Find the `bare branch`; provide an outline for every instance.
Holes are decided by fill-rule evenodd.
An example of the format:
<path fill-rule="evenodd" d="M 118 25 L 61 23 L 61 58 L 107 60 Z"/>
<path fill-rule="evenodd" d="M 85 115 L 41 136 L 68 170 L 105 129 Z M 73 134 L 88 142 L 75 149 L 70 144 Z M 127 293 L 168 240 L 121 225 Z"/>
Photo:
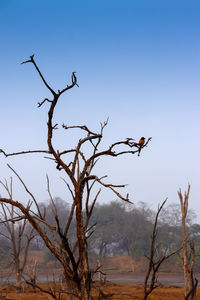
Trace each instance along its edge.
<path fill-rule="evenodd" d="M 77 129 L 78 128 L 83 130 L 87 132 L 88 134 L 93 135 L 97 135 L 97 134 L 89 130 L 87 126 L 83 125 L 84 126 L 68 126 L 64 124 L 63 123 L 62 127 L 67 130 L 68 129 L 75 129 L 73 128 Z"/>
<path fill-rule="evenodd" d="M 182 240 L 183 254 L 182 262 L 183 264 L 184 277 L 185 289 L 185 299 L 188 300 L 192 300 L 195 296 L 198 281 L 194 276 L 193 271 L 195 255 L 194 239 L 190 239 L 190 234 L 187 235 L 186 230 L 186 220 L 188 209 L 188 204 L 190 189 L 190 184 L 188 184 L 188 188 L 186 192 L 184 194 L 184 200 L 182 194 L 181 189 L 179 189 L 178 194 L 180 202 L 182 217 L 182 236 L 183 242 Z M 187 248 L 188 242 L 190 247 L 188 247 Z"/>
<path fill-rule="evenodd" d="M 66 91 L 72 88 L 76 85 L 78 88 L 79 86 L 77 83 L 77 79 L 75 75 L 76 72 L 72 72 L 72 84 L 71 85 L 67 85 L 67 87 L 60 91 L 57 92 L 59 92 L 59 96 L 65 92 Z"/>
<path fill-rule="evenodd" d="M 24 187 L 26 191 L 31 197 L 32 198 L 34 203 L 36 206 L 38 213 L 40 217 L 40 219 L 43 219 L 42 215 L 39 208 L 38 204 L 35 198 L 32 193 L 31 193 L 27 187 L 24 182 L 16 171 L 8 164 L 7 165 L 13 172 L 18 178 Z"/>
<path fill-rule="evenodd" d="M 128 199 L 129 194 L 126 195 L 126 198 L 123 197 L 120 193 L 115 190 L 115 188 L 122 188 L 127 186 L 125 185 L 120 185 L 106 184 L 101 181 L 102 180 L 98 178 L 98 177 L 94 175 L 91 175 L 86 177 L 83 179 L 83 183 L 84 181 L 95 180 L 105 187 L 111 189 L 120 199 L 129 203 L 133 204 L 129 199 L 129 197 Z"/>
<path fill-rule="evenodd" d="M 0 153 L 3 153 L 5 157 L 19 155 L 35 153 L 51 153 L 47 150 L 33 150 L 23 151 L 11 153 L 6 153 L 4 150 L 0 149 Z"/>
<path fill-rule="evenodd" d="M 55 91 L 50 87 L 44 78 L 36 63 L 35 64 L 34 55 L 32 55 L 31 57 L 30 55 L 30 60 L 25 61 L 20 64 L 30 63 L 34 63 L 32 64 L 34 65 L 36 69 L 39 74 L 40 77 L 47 88 L 54 96 L 56 95 Z"/>
<path fill-rule="evenodd" d="M 30 281 L 25 278 L 24 277 L 25 282 L 29 285 L 30 285 L 34 288 L 36 288 L 41 292 L 48 294 L 54 299 L 57 300 L 58 298 L 55 292 L 54 294 L 53 291 L 51 289 L 49 290 L 44 289 L 40 286 L 37 284 Z M 74 297 L 78 297 L 78 295 L 72 292 L 62 291 L 57 292 L 60 294 L 73 295 Z"/>
<path fill-rule="evenodd" d="M 126 139 L 125 141 L 121 141 L 113 143 L 108 149 L 101 152 L 96 152 L 86 161 L 83 172 L 82 172 L 83 174 L 86 173 L 90 165 L 94 160 L 95 159 L 102 156 L 107 156 L 105 155 L 116 157 L 120 155 L 127 154 L 134 154 L 138 152 L 138 153 L 142 150 L 138 147 L 138 143 L 134 143 L 130 142 L 130 139 Z M 135 147 L 138 149 L 134 151 L 132 151 L 128 150 L 116 152 L 115 150 L 114 152 L 114 148 L 120 145 L 126 145 L 129 147 Z M 151 139 L 151 137 L 150 137 L 142 148 L 146 147 Z"/>
<path fill-rule="evenodd" d="M 146 300 L 148 297 L 152 292 L 152 291 L 158 287 L 157 280 L 157 274 L 162 263 L 169 258 L 180 251 L 182 247 L 166 255 L 166 253 L 162 254 L 160 254 L 160 258 L 156 259 L 156 244 L 155 246 L 156 241 L 157 227 L 159 215 L 161 211 L 167 200 L 166 198 L 165 200 L 159 208 L 158 206 L 158 210 L 155 218 L 152 236 L 151 243 L 150 257 L 147 257 L 149 261 L 148 268 L 145 278 L 144 287 L 144 295 L 143 300 Z M 150 278 L 150 284 L 148 288 L 148 281 Z"/>
<path fill-rule="evenodd" d="M 42 102 L 38 102 L 38 107 L 41 107 L 46 101 L 50 103 L 52 103 L 52 100 L 50 100 L 47 98 L 45 98 Z"/>
<path fill-rule="evenodd" d="M 12 218 L 2 221 L 0 221 L 0 224 L 10 222 L 14 223 L 22 220 L 26 218 L 23 216 L 19 217 L 16 217 Z"/>
<path fill-rule="evenodd" d="M 85 138 L 84 139 L 80 139 L 76 149 L 76 151 L 73 163 L 72 164 L 72 173 L 74 176 L 76 166 L 78 162 L 78 157 L 80 150 L 80 149 L 82 145 L 83 144 L 87 141 L 92 141 L 93 139 L 97 139 L 103 137 L 100 135 L 91 135 L 93 136 L 88 136 Z"/>

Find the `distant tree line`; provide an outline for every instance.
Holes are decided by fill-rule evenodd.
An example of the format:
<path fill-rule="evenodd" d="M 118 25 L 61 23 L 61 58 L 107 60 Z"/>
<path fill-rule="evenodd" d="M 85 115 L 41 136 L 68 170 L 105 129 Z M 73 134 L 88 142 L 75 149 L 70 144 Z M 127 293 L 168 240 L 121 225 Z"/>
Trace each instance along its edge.
<path fill-rule="evenodd" d="M 155 211 L 149 208 L 147 204 L 142 202 L 137 205 L 124 204 L 115 200 L 107 204 L 96 204 L 89 224 L 93 228 L 93 232 L 88 239 L 88 248 L 91 256 L 96 257 L 125 255 L 129 255 L 135 260 L 139 260 L 149 253 L 151 242 L 151 236 L 155 215 Z M 162 210 L 159 220 L 157 234 L 157 240 L 160 252 L 167 253 L 179 248 L 182 242 L 181 231 L 181 215 L 179 205 L 171 204 Z M 4 222 L 0 226 L 0 238 L 1 246 L 0 251 L 2 260 L 11 262 L 13 258 L 11 240 L 8 239 L 8 230 Z M 200 225 L 194 222 L 194 213 L 190 209 L 187 220 L 187 231 L 193 236 L 195 241 L 196 253 L 199 253 L 200 247 Z M 64 223 L 70 212 L 70 206 L 63 200 L 59 198 L 55 198 L 55 203 L 60 221 L 62 226 L 62 220 Z M 52 209 L 52 203 L 47 201 L 39 204 L 41 209 L 44 213 L 48 222 L 53 228 L 56 224 Z M 41 250 L 45 251 L 45 245 L 42 239 L 35 233 L 33 238 L 30 242 L 30 249 L 35 250 Z M 75 222 L 72 222 L 69 231 L 69 239 L 71 244 L 76 239 Z M 21 256 L 26 247 L 26 235 L 24 234 L 21 247 Z M 21 225 L 20 221 L 14 224 L 16 233 Z M 51 229 L 47 233 L 50 239 L 54 238 L 51 234 Z M 199 266 L 197 255 L 195 267 Z M 27 226 L 26 231 L 30 230 Z"/>
<path fill-rule="evenodd" d="M 96 224 L 96 228 L 93 234 L 89 240 L 89 247 L 95 251 L 98 256 L 113 255 L 129 255 L 135 260 L 139 260 L 150 252 L 151 236 L 156 212 L 148 207 L 147 203 L 139 203 L 139 205 L 125 205 L 119 202 L 113 201 L 108 204 L 96 205 L 91 221 Z M 159 246 L 159 251 L 165 253 L 169 253 L 180 247 L 182 242 L 182 234 L 180 205 L 176 204 L 171 204 L 162 210 L 159 220 L 157 231 L 157 243 Z M 196 253 L 199 253 L 200 243 L 199 237 L 200 233 L 200 225 L 195 223 L 194 224 L 195 216 L 194 212 L 190 210 L 186 221 L 187 231 L 195 240 Z M 197 255 L 196 260 L 199 260 Z"/>

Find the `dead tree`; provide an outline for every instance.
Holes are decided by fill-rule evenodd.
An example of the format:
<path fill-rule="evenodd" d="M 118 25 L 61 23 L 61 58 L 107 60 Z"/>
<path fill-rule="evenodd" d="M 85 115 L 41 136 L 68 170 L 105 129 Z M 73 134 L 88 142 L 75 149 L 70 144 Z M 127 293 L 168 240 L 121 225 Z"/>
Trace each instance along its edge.
<path fill-rule="evenodd" d="M 195 253 L 194 240 L 190 238 L 189 234 L 187 234 L 186 221 L 188 209 L 188 203 L 190 190 L 190 186 L 188 183 L 188 188 L 187 192 L 185 192 L 184 196 L 184 200 L 182 195 L 181 188 L 178 192 L 179 200 L 180 200 L 182 219 L 182 236 L 183 256 L 182 258 L 184 275 L 185 291 L 185 300 L 190 300 L 194 299 L 196 293 L 196 289 L 198 284 L 198 280 L 194 277 L 193 270 L 195 257 Z"/>
<path fill-rule="evenodd" d="M 23 217 L 27 219 L 43 240 L 46 245 L 61 264 L 63 268 L 66 281 L 70 281 L 72 285 L 72 289 L 71 293 L 80 299 L 86 300 L 91 299 L 91 273 L 88 262 L 87 240 L 94 230 L 94 226 L 89 226 L 89 221 L 96 201 L 100 193 L 100 188 L 97 192 L 95 197 L 91 199 L 91 194 L 92 188 L 98 184 L 103 187 L 110 190 L 122 200 L 130 203 L 128 195 L 124 196 L 117 190 L 126 186 L 124 185 L 114 185 L 104 181 L 107 176 L 98 176 L 94 173 L 94 168 L 101 157 L 107 156 L 115 158 L 122 155 L 131 154 L 140 154 L 141 150 L 147 146 L 151 138 L 146 139 L 148 140 L 142 146 L 132 138 L 128 138 L 113 143 L 103 150 L 100 150 L 104 130 L 107 124 L 107 121 L 102 124 L 98 133 L 91 130 L 85 125 L 68 126 L 63 124 L 66 133 L 71 130 L 80 130 L 85 136 L 80 138 L 75 147 L 64 149 L 57 149 L 53 142 L 54 129 L 58 129 L 58 124 L 54 124 L 53 120 L 55 108 L 61 95 L 76 86 L 78 86 L 75 72 L 72 73 L 71 83 L 61 90 L 54 91 L 47 82 L 36 63 L 33 54 L 28 61 L 22 62 L 25 64 L 29 63 L 33 64 L 43 83 L 52 95 L 52 99 L 46 98 L 38 103 L 38 108 L 45 104 L 49 104 L 47 127 L 47 144 L 48 148 L 44 150 L 33 150 L 11 153 L 7 153 L 3 150 L 0 151 L 7 157 L 20 155 L 22 154 L 39 153 L 48 154 L 48 158 L 55 162 L 57 170 L 62 171 L 65 177 L 64 180 L 69 191 L 73 201 L 69 218 L 67 219 L 64 227 L 61 226 L 55 205 L 52 196 L 51 199 L 55 222 L 55 227 L 45 221 L 45 215 L 41 211 L 35 198 L 17 172 L 9 166 L 16 175 L 23 185 L 27 193 L 31 196 L 32 200 L 35 205 L 37 212 L 31 210 L 29 206 L 25 206 L 11 198 L 0 198 L 1 202 L 9 204 L 19 208 Z M 75 243 L 70 242 L 68 238 L 68 232 L 74 216 L 76 223 L 76 239 Z M 43 227 L 46 226 L 51 233 L 53 239 L 50 239 Z M 50 194 L 50 186 L 49 181 L 47 178 L 49 194 Z M 87 152 L 83 150 L 87 145 Z M 84 209 L 86 213 L 86 218 L 83 213 Z"/>
<path fill-rule="evenodd" d="M 158 209 L 155 219 L 153 229 L 151 240 L 150 256 L 146 256 L 149 261 L 147 272 L 145 277 L 144 286 L 144 295 L 143 300 L 146 300 L 151 293 L 155 289 L 159 286 L 158 281 L 158 273 L 160 268 L 164 261 L 171 257 L 173 255 L 180 251 L 180 249 L 178 249 L 172 252 L 168 253 L 161 251 L 159 251 L 159 246 L 156 241 L 157 237 L 157 228 L 159 215 L 161 211 L 167 200 L 167 198 Z"/>
<path fill-rule="evenodd" d="M 34 238 L 34 229 L 28 224 L 27 219 L 21 217 L 14 206 L 7 204 L 3 202 L 0 202 L 1 206 L 0 219 L 0 223 L 4 224 L 4 230 L 0 234 L 2 236 L 9 242 L 10 251 L 7 251 L 7 255 L 11 261 L 11 265 L 14 267 L 16 276 L 16 287 L 18 291 L 21 291 L 22 277 L 27 264 L 28 253 L 31 240 Z M 12 199 L 12 179 L 11 177 L 10 187 L 7 182 L 3 183 L 1 180 L 0 183 L 6 191 L 10 199 Z"/>

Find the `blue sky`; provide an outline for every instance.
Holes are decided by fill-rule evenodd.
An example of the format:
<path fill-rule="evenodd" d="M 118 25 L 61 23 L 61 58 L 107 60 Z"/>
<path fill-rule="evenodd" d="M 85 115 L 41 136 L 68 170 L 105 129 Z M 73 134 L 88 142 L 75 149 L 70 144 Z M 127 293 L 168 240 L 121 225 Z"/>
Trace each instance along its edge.
<path fill-rule="evenodd" d="M 0 71 L 1 90 L 0 147 L 9 152 L 31 149 L 46 149 L 46 117 L 47 107 L 37 108 L 37 102 L 49 96 L 32 65 L 19 65 L 34 53 L 36 61 L 49 83 L 56 89 L 62 89 L 70 80 L 71 72 L 76 70 L 80 88 L 75 88 L 61 98 L 56 111 L 55 119 L 61 124 L 87 124 L 92 130 L 98 130 L 100 122 L 109 117 L 109 124 L 105 132 L 105 145 L 126 137 L 140 138 L 152 136 L 152 141 L 139 158 L 135 156 L 122 157 L 118 160 L 105 159 L 98 168 L 99 175 L 107 174 L 113 183 L 129 183 L 127 189 L 133 202 L 145 201 L 154 209 L 168 196 L 170 202 L 178 202 L 177 191 L 180 187 L 185 190 L 189 181 L 191 185 L 190 207 L 200 216 L 199 154 L 200 142 L 199 136 L 200 128 L 200 91 L 199 87 L 200 71 L 200 1 L 86 1 L 50 1 L 0 0 L 0 36 L 1 40 Z M 22 176 L 39 201 L 48 199 L 45 178 L 47 172 L 52 182 L 52 192 L 54 196 L 66 197 L 65 188 L 60 179 L 61 174 L 54 173 L 54 164 L 37 155 L 29 157 L 0 158 L 1 179 L 11 176 L 5 164 L 10 163 Z M 74 140 L 67 141 L 61 130 L 56 132 L 56 142 L 63 147 Z M 109 201 L 115 198 L 112 194 L 103 192 L 99 201 Z M 15 194 L 17 198 L 24 198 L 21 187 L 16 183 Z"/>

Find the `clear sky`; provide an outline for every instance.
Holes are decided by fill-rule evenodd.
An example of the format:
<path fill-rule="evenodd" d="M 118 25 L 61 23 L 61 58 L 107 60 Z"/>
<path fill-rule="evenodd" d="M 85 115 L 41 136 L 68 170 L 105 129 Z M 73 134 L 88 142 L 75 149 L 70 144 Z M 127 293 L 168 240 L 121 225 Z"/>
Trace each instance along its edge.
<path fill-rule="evenodd" d="M 200 1 L 120 0 L 83 1 L 53 0 L 0 0 L 0 43 L 1 47 L 0 64 L 1 101 L 0 134 L 0 147 L 7 152 L 35 149 L 46 149 L 46 119 L 47 105 L 37 109 L 37 102 L 49 95 L 31 64 L 21 65 L 22 61 L 26 60 L 34 53 L 37 62 L 46 78 L 53 88 L 60 89 L 70 82 L 71 71 L 76 71 L 79 85 L 62 97 L 56 111 L 55 120 L 60 123 L 86 125 L 98 132 L 99 124 L 109 116 L 109 123 L 105 133 L 105 144 L 131 136 L 137 140 L 142 136 L 152 136 L 152 141 L 142 153 L 141 157 L 131 156 L 102 161 L 98 170 L 98 176 L 109 174 L 109 181 L 117 184 L 128 183 L 126 191 L 130 193 L 130 199 L 136 203 L 143 201 L 148 203 L 154 209 L 168 196 L 170 202 L 178 203 L 177 191 L 180 187 L 185 190 L 189 181 L 191 188 L 190 206 L 200 217 L 200 170 L 199 166 L 200 130 Z M 39 201 L 48 199 L 45 176 L 48 172 L 52 185 L 52 195 L 65 198 L 65 188 L 60 178 L 63 174 L 54 172 L 55 165 L 51 161 L 43 159 L 40 155 L 6 158 L 0 155 L 0 177 L 8 179 L 11 174 L 5 163 L 10 163 L 22 177 Z M 56 134 L 56 140 L 61 147 L 69 145 L 61 128 Z M 21 187 L 17 184 L 14 190 L 15 197 L 24 200 Z M 115 199 L 111 193 L 103 193 L 99 201 L 103 202 Z"/>

